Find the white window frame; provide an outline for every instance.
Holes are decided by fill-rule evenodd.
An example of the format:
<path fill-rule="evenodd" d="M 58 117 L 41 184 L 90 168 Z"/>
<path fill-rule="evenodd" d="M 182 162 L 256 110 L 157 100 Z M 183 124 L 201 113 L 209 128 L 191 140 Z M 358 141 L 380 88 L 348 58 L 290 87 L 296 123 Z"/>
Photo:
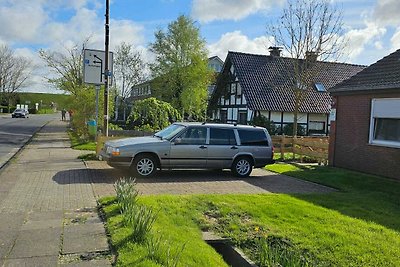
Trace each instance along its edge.
<path fill-rule="evenodd" d="M 379 118 L 383 119 L 388 118 L 400 119 L 400 110 L 395 110 L 397 104 L 397 108 L 400 107 L 399 102 L 400 104 L 400 98 L 379 98 L 375 99 L 372 99 L 371 104 L 370 122 L 369 137 L 369 144 L 374 145 L 388 147 L 396 148 L 400 148 L 400 142 L 394 141 L 390 141 L 378 140 L 374 139 L 375 121 L 375 119 L 379 119 Z M 388 114 L 387 116 L 383 115 L 376 115 L 375 117 L 375 109 L 376 111 L 378 105 L 377 102 L 381 102 L 381 101 L 385 101 L 390 105 L 386 105 L 386 106 L 388 110 L 386 113 Z"/>

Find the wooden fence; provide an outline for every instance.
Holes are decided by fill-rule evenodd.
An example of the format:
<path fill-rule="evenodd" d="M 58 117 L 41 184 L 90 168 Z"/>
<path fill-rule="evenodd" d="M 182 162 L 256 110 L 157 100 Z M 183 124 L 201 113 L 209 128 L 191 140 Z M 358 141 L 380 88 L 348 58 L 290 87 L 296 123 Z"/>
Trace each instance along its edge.
<path fill-rule="evenodd" d="M 308 157 L 316 161 L 320 164 L 322 163 L 327 164 L 328 158 L 329 141 L 329 137 L 293 137 L 287 136 L 281 135 L 283 136 L 272 136 L 273 145 L 274 145 L 276 153 L 280 153 L 280 157 L 283 161 L 286 153 L 293 153 L 293 159 L 297 155 L 299 155 L 302 162 L 304 157 Z"/>

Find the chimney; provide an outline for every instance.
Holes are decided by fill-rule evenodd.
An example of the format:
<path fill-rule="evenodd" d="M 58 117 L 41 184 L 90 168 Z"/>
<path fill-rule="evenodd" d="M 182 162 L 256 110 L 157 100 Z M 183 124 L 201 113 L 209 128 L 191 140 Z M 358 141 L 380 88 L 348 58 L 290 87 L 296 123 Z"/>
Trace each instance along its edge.
<path fill-rule="evenodd" d="M 306 54 L 306 61 L 311 62 L 316 62 L 318 57 L 318 54 L 316 52 L 312 51 L 307 51 Z"/>
<path fill-rule="evenodd" d="M 267 49 L 269 49 L 270 55 L 270 56 L 275 57 L 280 57 L 280 55 L 282 48 L 280 47 L 273 47 L 271 46 Z"/>

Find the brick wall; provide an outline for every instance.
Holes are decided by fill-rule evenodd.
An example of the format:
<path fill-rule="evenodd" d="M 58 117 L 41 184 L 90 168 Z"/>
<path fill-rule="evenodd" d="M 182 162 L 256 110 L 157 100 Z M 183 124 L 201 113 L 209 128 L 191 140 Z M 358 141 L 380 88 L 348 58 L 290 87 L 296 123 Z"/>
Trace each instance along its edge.
<path fill-rule="evenodd" d="M 355 95 L 337 95 L 336 133 L 334 148 L 334 166 L 351 169 L 367 173 L 375 174 L 400 180 L 400 148 L 391 148 L 373 145 L 369 145 L 369 133 L 371 106 L 371 100 L 374 98 L 400 98 L 400 94 L 377 94 Z"/>

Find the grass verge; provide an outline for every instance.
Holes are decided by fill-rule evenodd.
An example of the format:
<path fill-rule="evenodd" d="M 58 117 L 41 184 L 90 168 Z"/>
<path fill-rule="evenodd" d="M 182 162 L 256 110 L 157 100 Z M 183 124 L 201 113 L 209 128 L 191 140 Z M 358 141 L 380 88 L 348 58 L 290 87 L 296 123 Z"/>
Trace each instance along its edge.
<path fill-rule="evenodd" d="M 70 130 L 68 132 L 69 137 L 71 141 L 71 148 L 78 150 L 85 150 L 92 151 L 96 151 L 96 143 L 95 141 L 83 140 L 74 132 Z"/>
<path fill-rule="evenodd" d="M 286 175 L 336 188 L 339 192 L 321 195 L 319 194 L 296 195 L 296 198 L 304 200 L 310 203 L 340 212 L 342 214 L 367 221 L 372 221 L 386 227 L 400 232 L 400 182 L 385 178 L 342 169 L 324 166 L 303 166 L 287 164 L 275 164 L 266 166 L 268 170 Z"/>
<path fill-rule="evenodd" d="M 158 263 L 160 259 L 156 260 L 154 256 L 157 245 L 148 245 L 157 243 L 160 237 L 162 242 L 169 247 L 165 250 L 169 251 L 180 252 L 180 264 L 177 266 L 201 266 L 220 267 L 227 266 L 219 255 L 201 239 L 201 232 L 196 222 L 190 219 L 191 215 L 191 209 L 187 206 L 188 202 L 182 203 L 183 206 L 177 203 L 178 199 L 166 197 L 168 199 L 160 198 L 161 199 L 142 197 L 137 201 L 142 205 L 159 210 L 157 214 L 157 219 L 154 223 L 150 234 L 151 238 L 147 242 L 141 243 L 136 243 L 132 241 L 130 228 L 125 226 L 123 222 L 123 215 L 119 212 L 119 208 L 115 198 L 103 198 L 100 202 L 106 215 L 107 221 L 106 227 L 111 236 L 111 242 L 118 255 L 116 266 L 162 266 Z M 172 206 L 166 205 L 162 205 L 163 201 L 167 201 L 174 200 Z M 167 258 L 161 261 L 168 262 Z M 161 200 L 161 206 L 157 203 Z M 169 257 L 165 253 L 163 257 Z"/>

